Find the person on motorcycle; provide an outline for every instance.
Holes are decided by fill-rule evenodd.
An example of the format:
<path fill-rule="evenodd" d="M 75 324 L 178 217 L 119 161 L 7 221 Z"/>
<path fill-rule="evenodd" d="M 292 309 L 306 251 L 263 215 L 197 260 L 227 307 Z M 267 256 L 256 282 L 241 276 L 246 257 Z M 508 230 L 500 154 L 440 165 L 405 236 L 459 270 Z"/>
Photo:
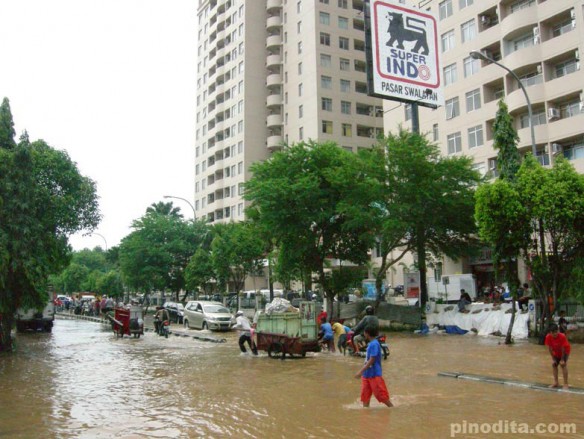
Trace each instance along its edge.
<path fill-rule="evenodd" d="M 379 328 L 379 323 L 378 319 L 374 314 L 374 310 L 372 306 L 368 305 L 365 309 L 366 314 L 362 319 L 353 329 L 353 336 L 354 354 L 358 355 L 361 348 L 365 341 L 364 330 L 366 326 L 372 327 Z"/>
<path fill-rule="evenodd" d="M 160 306 L 158 306 L 155 315 L 154 322 L 155 328 L 155 332 L 159 335 L 161 335 L 161 329 L 165 322 L 169 322 L 170 321 L 170 317 L 167 309 L 164 308 Z"/>

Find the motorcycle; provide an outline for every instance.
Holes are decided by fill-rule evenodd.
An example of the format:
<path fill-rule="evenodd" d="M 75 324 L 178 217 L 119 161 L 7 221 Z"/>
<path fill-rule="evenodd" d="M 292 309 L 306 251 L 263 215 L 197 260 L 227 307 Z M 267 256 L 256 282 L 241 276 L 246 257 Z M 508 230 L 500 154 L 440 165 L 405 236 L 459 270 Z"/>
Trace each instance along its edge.
<path fill-rule="evenodd" d="M 158 335 L 166 337 L 167 339 L 170 332 L 170 322 L 167 320 L 163 322 L 160 322 L 156 317 L 155 319 L 155 328 Z"/>
<path fill-rule="evenodd" d="M 356 354 L 353 340 L 354 333 L 351 330 L 347 335 L 347 348 L 349 355 L 353 355 L 357 354 L 362 357 L 366 357 L 366 346 L 360 349 Z M 383 359 L 385 360 L 389 357 L 390 353 L 389 347 L 387 343 L 385 334 L 381 334 L 376 337 L 380 345 L 383 355 Z"/>

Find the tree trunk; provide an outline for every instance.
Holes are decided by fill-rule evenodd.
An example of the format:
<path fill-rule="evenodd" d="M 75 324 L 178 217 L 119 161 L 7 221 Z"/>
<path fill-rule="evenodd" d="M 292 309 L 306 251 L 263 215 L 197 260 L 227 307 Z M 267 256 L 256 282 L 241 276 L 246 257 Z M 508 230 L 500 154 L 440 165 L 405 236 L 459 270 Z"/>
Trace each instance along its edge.
<path fill-rule="evenodd" d="M 423 230 L 418 230 L 418 236 L 416 250 L 418 258 L 418 268 L 420 275 L 420 298 L 419 302 L 420 309 L 425 310 L 425 306 L 428 300 L 428 295 L 426 277 L 426 266 L 425 249 L 425 245 L 423 237 Z"/>
<path fill-rule="evenodd" d="M 506 336 L 505 340 L 505 344 L 511 344 L 513 343 L 512 334 L 516 313 L 515 294 L 511 294 L 512 300 L 512 313 L 510 322 Z"/>
<path fill-rule="evenodd" d="M 516 312 L 516 304 L 515 302 L 517 291 L 519 284 L 517 276 L 517 261 L 512 259 L 513 258 L 508 258 L 507 267 L 507 280 L 510 292 L 512 305 L 512 313 L 510 323 L 507 332 L 505 340 L 505 344 L 513 344 L 512 332 L 515 320 Z"/>
<path fill-rule="evenodd" d="M 12 314 L 8 313 L 0 314 L 0 352 L 12 352 L 13 348 L 11 333 L 12 327 L 14 322 L 14 318 Z"/>

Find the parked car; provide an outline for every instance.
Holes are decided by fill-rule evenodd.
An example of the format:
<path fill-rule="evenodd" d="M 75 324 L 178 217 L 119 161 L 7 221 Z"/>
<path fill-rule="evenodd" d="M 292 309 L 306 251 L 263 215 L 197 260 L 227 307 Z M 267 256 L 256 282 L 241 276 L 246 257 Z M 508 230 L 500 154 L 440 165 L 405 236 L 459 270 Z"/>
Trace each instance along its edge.
<path fill-rule="evenodd" d="M 182 303 L 172 302 L 165 302 L 163 306 L 169 312 L 170 321 L 173 322 L 182 324 L 184 316 L 184 307 Z"/>
<path fill-rule="evenodd" d="M 185 305 L 183 323 L 185 328 L 205 329 L 216 330 L 230 330 L 235 321 L 234 317 L 225 306 L 218 302 L 204 301 L 190 301 Z"/>

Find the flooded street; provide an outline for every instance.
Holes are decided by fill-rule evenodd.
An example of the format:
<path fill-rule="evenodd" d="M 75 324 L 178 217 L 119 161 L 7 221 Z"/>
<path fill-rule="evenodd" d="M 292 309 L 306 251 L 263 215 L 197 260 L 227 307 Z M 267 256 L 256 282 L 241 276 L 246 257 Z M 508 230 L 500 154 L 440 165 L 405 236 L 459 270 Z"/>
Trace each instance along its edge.
<path fill-rule="evenodd" d="M 542 423 L 575 423 L 576 433 L 571 435 L 546 433 L 522 437 L 584 437 L 584 395 L 558 393 L 438 377 L 440 371 L 463 372 L 518 379 L 522 381 L 551 383 L 551 361 L 544 347 L 524 342 L 511 347 L 499 345 L 499 339 L 470 336 L 416 336 L 408 334 L 389 334 L 391 356 L 382 366 L 395 408 L 389 409 L 373 400 L 370 409 L 363 409 L 359 400 L 360 381 L 352 377 L 363 363 L 361 359 L 329 354 L 310 354 L 304 359 L 273 360 L 263 353 L 257 358 L 239 354 L 236 333 L 209 335 L 228 338 L 226 343 L 212 343 L 179 337 L 161 338 L 150 332 L 140 339 L 116 339 L 106 326 L 84 321 L 57 319 L 52 334 L 18 335 L 16 355 L 0 355 L 0 438 L 196 438 L 202 437 L 313 438 L 331 437 L 340 438 L 433 438 L 452 437 L 453 424 L 513 421 L 534 425 Z M 569 361 L 570 381 L 573 386 L 584 387 L 584 350 L 581 345 L 573 345 Z M 460 434 L 456 437 L 488 437 L 484 434 Z"/>

